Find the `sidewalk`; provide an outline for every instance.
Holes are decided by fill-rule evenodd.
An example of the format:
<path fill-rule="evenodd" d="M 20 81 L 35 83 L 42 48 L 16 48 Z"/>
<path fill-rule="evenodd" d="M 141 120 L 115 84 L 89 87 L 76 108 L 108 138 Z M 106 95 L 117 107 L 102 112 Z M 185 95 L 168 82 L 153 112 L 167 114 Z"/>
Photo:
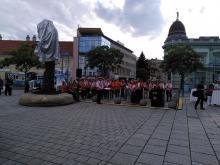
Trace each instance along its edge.
<path fill-rule="evenodd" d="M 152 107 L 151 104 L 151 100 L 148 98 L 143 99 L 147 101 L 147 105 L 145 106 L 143 106 L 139 104 L 134 104 L 130 102 L 130 100 L 119 99 L 122 101 L 120 102 L 122 103 L 118 104 L 115 103 L 113 98 L 111 99 L 102 99 L 101 101 L 103 104 L 112 105 L 124 106 L 139 107 L 152 108 L 167 109 L 172 109 L 168 107 L 168 104 L 172 102 L 166 102 L 165 100 L 164 105 L 164 107 Z M 82 102 L 91 103 L 95 102 L 93 103 L 97 103 L 92 100 L 94 99 L 84 99 L 79 101 L 81 101 Z"/>
<path fill-rule="evenodd" d="M 219 165 L 220 161 L 220 107 L 210 106 L 205 105 L 206 110 L 193 110 L 193 103 L 189 103 L 189 98 L 184 98 L 183 103 L 183 110 L 165 110 L 160 108 L 154 109 L 138 106 L 118 106 L 106 104 L 87 103 L 81 102 L 66 106 L 52 107 L 27 107 L 18 105 L 18 100 L 23 91 L 13 91 L 13 96 L 0 96 L 0 165 L 14 165 L 59 165 L 141 165 L 175 165 L 179 164 L 188 165 Z"/>

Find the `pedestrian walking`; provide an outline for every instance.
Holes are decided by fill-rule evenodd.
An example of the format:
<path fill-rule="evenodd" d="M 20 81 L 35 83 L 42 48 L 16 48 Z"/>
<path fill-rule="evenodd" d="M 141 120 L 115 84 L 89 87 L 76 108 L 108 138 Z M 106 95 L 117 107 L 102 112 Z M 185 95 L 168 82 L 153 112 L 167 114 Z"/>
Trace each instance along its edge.
<path fill-rule="evenodd" d="M 0 76 L 0 96 L 1 94 L 1 93 L 3 89 L 4 84 L 2 78 Z"/>
<path fill-rule="evenodd" d="M 197 107 L 200 102 L 200 108 L 201 110 L 205 110 L 203 106 L 204 98 L 205 98 L 204 93 L 204 85 L 202 80 L 201 83 L 197 85 L 197 97 L 198 95 L 197 100 L 194 106 L 195 110 L 197 110 Z"/>
<path fill-rule="evenodd" d="M 10 97 L 12 95 L 12 91 L 13 81 L 12 79 L 6 78 L 5 87 L 5 96 L 9 95 Z"/>
<path fill-rule="evenodd" d="M 172 89 L 173 87 L 171 82 L 169 81 L 166 85 L 165 91 L 166 89 L 166 94 L 167 102 L 170 101 L 171 101 L 172 97 Z"/>

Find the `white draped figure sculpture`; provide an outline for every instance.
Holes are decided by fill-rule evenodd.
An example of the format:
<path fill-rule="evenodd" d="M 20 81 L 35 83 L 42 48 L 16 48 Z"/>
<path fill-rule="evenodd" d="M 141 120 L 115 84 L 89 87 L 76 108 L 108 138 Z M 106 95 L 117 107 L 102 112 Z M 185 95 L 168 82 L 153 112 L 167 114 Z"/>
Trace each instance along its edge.
<path fill-rule="evenodd" d="M 56 61 L 57 63 L 60 59 L 60 54 L 58 37 L 58 33 L 52 21 L 48 20 L 42 20 L 37 26 L 37 28 L 39 40 L 38 44 L 35 50 L 35 54 L 39 57 L 39 60 L 45 62 L 44 82 L 43 85 L 42 90 L 41 92 L 45 94 L 55 94 L 56 92 L 54 86 L 55 63 Z"/>
<path fill-rule="evenodd" d="M 35 51 L 40 61 L 45 61 L 43 62 L 52 61 L 58 61 L 60 58 L 60 54 L 58 37 L 58 33 L 52 21 L 46 19 L 42 21 L 37 25 L 38 36 L 39 40 L 40 40 L 37 47 Z"/>

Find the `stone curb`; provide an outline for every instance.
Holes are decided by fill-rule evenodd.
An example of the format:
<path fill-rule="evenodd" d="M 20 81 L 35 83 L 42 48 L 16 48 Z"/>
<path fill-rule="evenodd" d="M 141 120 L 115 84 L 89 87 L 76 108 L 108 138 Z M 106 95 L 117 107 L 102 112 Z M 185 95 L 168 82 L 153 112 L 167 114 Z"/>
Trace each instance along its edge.
<path fill-rule="evenodd" d="M 64 93 L 66 94 L 49 95 L 34 94 L 28 93 L 29 94 L 24 94 L 20 97 L 19 102 L 20 105 L 29 106 L 37 106 L 41 107 L 52 106 L 59 106 L 71 104 L 74 102 L 73 99 L 72 95 L 68 94 Z"/>
<path fill-rule="evenodd" d="M 148 108 L 153 109 L 157 109 L 172 110 L 177 110 L 175 109 L 164 107 L 156 107 L 148 106 L 134 105 L 124 104 L 120 103 L 122 104 L 108 103 L 104 102 L 103 104 L 110 105 L 120 106 L 135 107 Z M 92 101 L 82 101 L 80 102 L 89 103 L 95 103 Z"/>

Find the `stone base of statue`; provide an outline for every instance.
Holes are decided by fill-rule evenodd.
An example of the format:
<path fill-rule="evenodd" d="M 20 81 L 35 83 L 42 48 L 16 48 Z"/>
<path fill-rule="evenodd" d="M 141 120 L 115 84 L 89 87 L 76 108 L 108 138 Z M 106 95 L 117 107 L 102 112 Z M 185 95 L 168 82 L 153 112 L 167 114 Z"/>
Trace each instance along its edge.
<path fill-rule="evenodd" d="M 21 98 L 20 97 L 19 104 L 27 106 L 57 106 L 71 104 L 73 103 L 73 99 L 72 95 L 68 94 L 56 94 L 56 90 L 54 88 L 55 63 L 59 61 L 60 57 L 60 51 L 58 37 L 58 33 L 52 21 L 48 20 L 42 20 L 37 26 L 37 30 L 39 39 L 40 39 L 36 47 L 34 52 L 38 57 L 40 62 L 45 62 L 45 68 L 43 85 L 41 86 L 41 90 L 38 92 L 41 94 L 24 94 Z"/>
<path fill-rule="evenodd" d="M 59 106 L 71 104 L 74 102 L 73 99 L 72 95 L 66 93 L 62 94 L 51 95 L 39 94 L 35 94 L 29 93 L 21 96 L 19 102 L 20 105 L 29 106 L 37 106 L 41 107 L 48 106 Z"/>
<path fill-rule="evenodd" d="M 55 61 L 48 61 L 46 62 L 45 63 L 45 68 L 44 77 L 44 81 L 41 93 L 44 94 L 56 94 L 56 91 L 54 87 L 54 81 L 55 65 Z"/>

